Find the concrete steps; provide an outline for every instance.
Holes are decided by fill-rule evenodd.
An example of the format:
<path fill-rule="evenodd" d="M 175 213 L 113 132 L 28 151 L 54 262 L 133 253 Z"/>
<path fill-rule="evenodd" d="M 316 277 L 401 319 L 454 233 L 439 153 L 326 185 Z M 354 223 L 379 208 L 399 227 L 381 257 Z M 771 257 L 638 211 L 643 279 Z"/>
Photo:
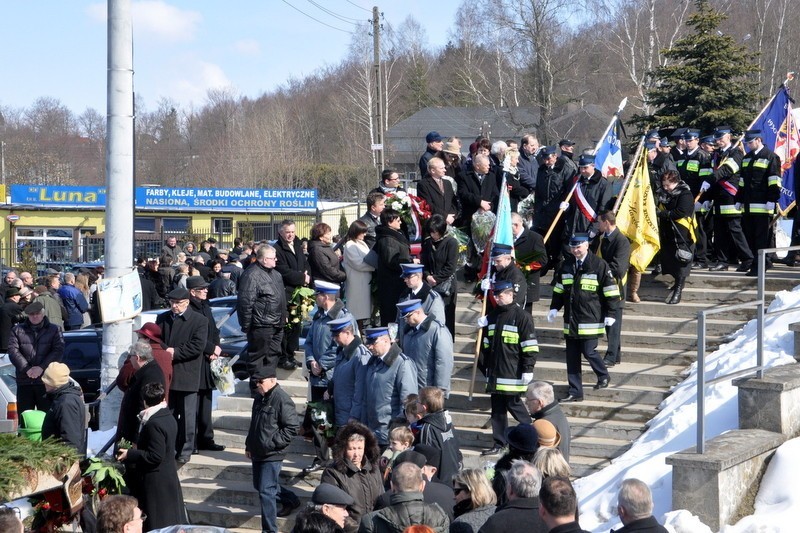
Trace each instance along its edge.
<path fill-rule="evenodd" d="M 668 276 L 643 275 L 639 304 L 625 303 L 622 336 L 623 363 L 610 369 L 611 387 L 592 391 L 595 377 L 587 363 L 583 364 L 585 401 L 561 405 L 569 419 L 572 434 L 570 463 L 575 477 L 582 477 L 602 468 L 630 447 L 631 443 L 642 434 L 671 388 L 681 380 L 686 367 L 696 360 L 697 312 L 711 307 L 753 300 L 756 296 L 756 280 L 732 271 L 717 273 L 693 271 L 687 282 L 682 303 L 676 306 L 662 303 L 673 280 Z M 204 523 L 227 527 L 233 531 L 260 530 L 260 509 L 251 481 L 251 465 L 243 451 L 252 403 L 246 383 L 239 383 L 235 396 L 219 398 L 214 420 L 216 441 L 229 447 L 224 452 L 205 452 L 195 456 L 180 472 L 187 504 L 193 523 Z M 483 377 L 478 373 L 473 398 L 468 397 L 477 328 L 473 325 L 481 312 L 481 303 L 466 292 L 461 292 L 457 301 L 452 392 L 446 404 L 461 442 L 466 467 L 479 467 L 494 463 L 500 456 L 481 457 L 480 451 L 493 443 L 489 427 L 490 399 L 484 392 Z M 534 377 L 553 383 L 557 398 L 565 395 L 567 391 L 562 316 L 552 325 L 545 321 L 552 291 L 549 275 L 542 280 L 541 300 L 532 307 L 540 347 Z M 319 480 L 319 472 L 302 478 L 301 471 L 313 459 L 313 444 L 298 436 L 289 447 L 282 468 L 282 482 L 305 501 Z M 725 340 L 755 314 L 755 310 L 737 310 L 708 320 L 708 342 L 712 348 Z M 295 401 L 300 415 L 304 411 L 308 384 L 300 369 L 289 372 L 279 369 L 279 382 Z M 784 266 L 770 271 L 766 289 L 769 300 L 778 291 L 794 288 L 800 274 Z M 287 519 L 279 519 L 281 532 L 291 530 L 294 514 Z M 605 353 L 605 340 L 601 338 L 597 351 Z"/>

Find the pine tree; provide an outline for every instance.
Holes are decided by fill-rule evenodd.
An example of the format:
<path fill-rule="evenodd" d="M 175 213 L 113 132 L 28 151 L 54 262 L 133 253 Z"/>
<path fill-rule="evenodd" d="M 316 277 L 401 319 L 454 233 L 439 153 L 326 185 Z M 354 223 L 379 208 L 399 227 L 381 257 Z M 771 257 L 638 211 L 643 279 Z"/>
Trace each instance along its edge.
<path fill-rule="evenodd" d="M 751 75 L 759 70 L 752 55 L 732 37 L 721 32 L 717 28 L 728 16 L 712 8 L 709 0 L 695 0 L 696 11 L 686 22 L 692 33 L 677 41 L 672 49 L 662 52 L 670 60 L 668 65 L 657 68 L 653 73 L 656 84 L 646 95 L 647 103 L 657 110 L 651 115 L 637 115 L 631 121 L 643 131 L 651 127 L 686 126 L 709 132 L 716 126 L 726 124 L 738 131 L 745 129 L 753 117 L 758 98 L 755 81 Z"/>

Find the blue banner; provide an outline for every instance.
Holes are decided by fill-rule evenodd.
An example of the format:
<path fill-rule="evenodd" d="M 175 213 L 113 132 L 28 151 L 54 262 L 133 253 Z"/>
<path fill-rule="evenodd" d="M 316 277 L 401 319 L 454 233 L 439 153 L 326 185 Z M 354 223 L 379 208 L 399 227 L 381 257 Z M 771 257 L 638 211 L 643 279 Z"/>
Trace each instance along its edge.
<path fill-rule="evenodd" d="M 279 211 L 315 210 L 317 206 L 316 189 L 287 190 L 283 189 L 243 189 L 136 187 L 136 208 L 172 210 L 262 211 Z"/>
<path fill-rule="evenodd" d="M 317 206 L 317 191 L 313 189 L 290 190 L 280 189 L 241 189 L 137 187 L 135 195 L 135 208 L 140 209 L 148 209 L 170 211 L 239 211 L 262 212 L 311 210 L 315 210 Z M 11 204 L 46 207 L 65 207 L 104 208 L 106 204 L 106 187 L 78 186 L 10 185 Z"/>
<path fill-rule="evenodd" d="M 93 186 L 68 186 L 24 185 L 11 185 L 10 190 L 11 203 L 15 204 L 48 207 L 80 207 L 89 208 L 93 207 L 104 208 L 106 203 L 106 188 Z"/>
<path fill-rule="evenodd" d="M 796 126 L 790 118 L 791 110 L 791 100 L 785 87 L 781 86 L 771 103 L 763 111 L 753 124 L 752 128 L 761 130 L 764 145 L 782 156 L 788 152 L 783 145 L 791 146 L 793 140 L 796 144 Z M 782 179 L 782 186 L 780 202 L 781 209 L 785 209 L 791 202 L 795 200 L 794 169 L 793 161 L 783 161 L 785 164 Z"/>

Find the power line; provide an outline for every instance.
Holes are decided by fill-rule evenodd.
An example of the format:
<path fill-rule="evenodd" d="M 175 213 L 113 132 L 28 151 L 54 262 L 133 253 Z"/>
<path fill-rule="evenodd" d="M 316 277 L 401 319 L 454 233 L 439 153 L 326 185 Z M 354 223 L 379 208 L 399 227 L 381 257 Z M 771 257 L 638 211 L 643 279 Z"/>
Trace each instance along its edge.
<path fill-rule="evenodd" d="M 349 3 L 354 6 L 367 12 L 371 13 L 371 10 L 363 7 L 355 3 L 350 0 L 345 0 Z"/>
<path fill-rule="evenodd" d="M 344 16 L 336 13 L 321 5 L 313 0 L 308 0 L 310 3 L 320 10 L 331 16 L 340 20 L 343 22 L 356 26 L 356 23 L 363 22 L 363 20 Z"/>
<path fill-rule="evenodd" d="M 314 17 L 303 11 L 291 4 L 286 0 L 280 0 L 285 4 L 299 12 L 305 16 L 323 25 L 341 32 L 352 35 L 352 32 L 333 26 Z"/>

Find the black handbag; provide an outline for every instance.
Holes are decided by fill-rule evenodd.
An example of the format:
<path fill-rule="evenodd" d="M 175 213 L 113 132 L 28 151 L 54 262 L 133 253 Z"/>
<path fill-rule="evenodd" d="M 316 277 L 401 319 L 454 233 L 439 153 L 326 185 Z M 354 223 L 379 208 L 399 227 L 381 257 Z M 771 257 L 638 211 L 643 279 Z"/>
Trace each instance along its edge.
<path fill-rule="evenodd" d="M 452 294 L 452 284 L 454 280 L 454 276 L 452 276 L 444 281 L 433 286 L 432 290 L 438 293 L 443 296 L 448 297 Z"/>
<path fill-rule="evenodd" d="M 671 224 L 672 224 L 676 247 L 675 257 L 678 262 L 684 265 L 691 263 L 693 261 L 694 255 L 692 247 L 683 237 L 674 221 L 670 220 Z M 679 236 L 682 244 L 677 241 Z"/>

